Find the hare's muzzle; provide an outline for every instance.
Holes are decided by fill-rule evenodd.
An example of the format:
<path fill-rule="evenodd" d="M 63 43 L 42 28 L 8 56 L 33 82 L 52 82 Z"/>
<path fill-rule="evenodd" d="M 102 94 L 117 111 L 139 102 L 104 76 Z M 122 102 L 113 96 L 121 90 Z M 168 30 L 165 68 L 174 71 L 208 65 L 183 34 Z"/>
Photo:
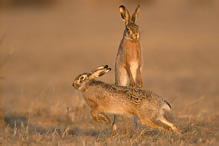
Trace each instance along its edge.
<path fill-rule="evenodd" d="M 138 40 L 139 38 L 139 33 L 135 33 L 131 35 L 131 38 L 134 40 Z"/>
<path fill-rule="evenodd" d="M 79 89 L 80 87 L 80 85 L 73 83 L 72 85 L 75 89 Z"/>
<path fill-rule="evenodd" d="M 137 33 L 133 36 L 135 36 L 135 39 L 139 39 L 139 34 Z"/>
<path fill-rule="evenodd" d="M 74 81 L 72 85 L 75 89 L 78 89 L 79 88 L 79 84 L 78 86 L 77 82 Z"/>

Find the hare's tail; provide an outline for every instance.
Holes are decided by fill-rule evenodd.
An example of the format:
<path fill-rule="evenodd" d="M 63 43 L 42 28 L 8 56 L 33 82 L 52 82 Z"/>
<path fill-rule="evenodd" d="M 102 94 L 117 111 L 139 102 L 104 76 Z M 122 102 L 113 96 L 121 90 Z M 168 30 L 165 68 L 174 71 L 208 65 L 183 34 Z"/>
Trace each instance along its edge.
<path fill-rule="evenodd" d="M 157 124 L 155 120 L 154 124 L 155 123 L 161 127 L 158 127 L 158 128 L 166 130 L 168 130 L 172 129 L 172 131 L 178 134 L 179 134 L 179 131 L 178 130 L 173 123 L 168 120 L 165 113 L 166 111 L 170 111 L 171 107 L 169 103 L 168 102 L 164 100 L 164 104 L 162 108 L 160 114 L 160 118 L 159 116 L 158 120 L 163 123 L 161 124 L 158 122 Z"/>
<path fill-rule="evenodd" d="M 165 111 L 170 111 L 171 107 L 169 103 L 168 102 L 164 100 L 165 103 L 163 107 L 161 108 Z"/>

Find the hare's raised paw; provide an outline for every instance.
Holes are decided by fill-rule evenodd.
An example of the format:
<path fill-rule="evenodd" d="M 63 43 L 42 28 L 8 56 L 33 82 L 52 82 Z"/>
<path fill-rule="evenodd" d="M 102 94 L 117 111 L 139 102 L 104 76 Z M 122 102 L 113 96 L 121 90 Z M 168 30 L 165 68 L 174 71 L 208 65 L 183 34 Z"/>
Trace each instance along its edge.
<path fill-rule="evenodd" d="M 99 124 L 100 120 L 97 116 L 93 116 L 93 119 L 97 122 L 98 122 Z"/>
<path fill-rule="evenodd" d="M 107 122 L 105 123 L 110 123 L 111 121 L 105 114 L 101 113 L 98 115 L 103 121 Z"/>

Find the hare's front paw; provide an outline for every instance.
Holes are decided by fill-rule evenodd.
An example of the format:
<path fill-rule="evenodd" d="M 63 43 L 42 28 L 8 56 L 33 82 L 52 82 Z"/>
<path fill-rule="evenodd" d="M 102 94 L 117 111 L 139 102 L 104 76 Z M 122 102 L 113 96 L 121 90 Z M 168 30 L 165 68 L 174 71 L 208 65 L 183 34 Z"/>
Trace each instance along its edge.
<path fill-rule="evenodd" d="M 99 123 L 100 121 L 100 120 L 96 113 L 96 112 L 94 108 L 91 112 L 91 114 L 94 120 Z"/>
<path fill-rule="evenodd" d="M 130 86 L 131 88 L 135 88 L 136 86 L 134 81 L 130 81 Z"/>
<path fill-rule="evenodd" d="M 100 120 L 97 116 L 94 117 L 93 115 L 93 119 L 97 122 L 98 122 L 99 124 Z"/>
<path fill-rule="evenodd" d="M 110 123 L 111 121 L 105 114 L 101 113 L 100 112 L 99 116 L 101 119 L 107 123 Z"/>
<path fill-rule="evenodd" d="M 143 86 L 143 82 L 140 78 L 138 81 L 137 79 L 137 87 L 140 88 Z"/>

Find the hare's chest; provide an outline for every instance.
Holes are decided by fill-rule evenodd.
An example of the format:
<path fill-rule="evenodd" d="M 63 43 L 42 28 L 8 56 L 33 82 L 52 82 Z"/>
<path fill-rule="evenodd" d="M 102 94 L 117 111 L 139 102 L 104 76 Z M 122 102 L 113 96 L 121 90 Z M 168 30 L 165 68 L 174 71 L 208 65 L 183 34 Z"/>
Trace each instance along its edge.
<path fill-rule="evenodd" d="M 128 62 L 139 62 L 141 59 L 141 49 L 140 48 L 135 46 L 136 45 L 131 45 L 127 47 L 126 50 L 126 58 Z"/>

